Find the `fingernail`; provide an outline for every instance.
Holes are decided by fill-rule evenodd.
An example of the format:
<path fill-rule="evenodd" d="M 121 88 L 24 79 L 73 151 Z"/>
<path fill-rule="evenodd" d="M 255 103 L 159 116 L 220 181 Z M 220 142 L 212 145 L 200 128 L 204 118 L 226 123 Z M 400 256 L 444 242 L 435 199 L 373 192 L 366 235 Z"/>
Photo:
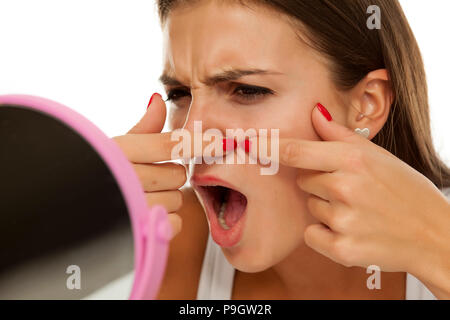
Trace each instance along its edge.
<path fill-rule="evenodd" d="M 249 153 L 250 152 L 251 142 L 249 139 L 245 139 L 245 140 L 240 142 L 239 144 L 240 148 L 244 149 L 246 153 Z"/>
<path fill-rule="evenodd" d="M 162 97 L 159 93 L 155 92 L 156 93 L 153 93 L 149 101 L 147 108 L 148 109 L 151 104 L 153 99 L 155 95 L 157 95 L 161 97 Z"/>
<path fill-rule="evenodd" d="M 331 122 L 332 118 L 330 114 L 326 108 L 320 103 L 316 103 L 318 104 L 316 106 L 319 110 L 329 122 L 330 120 Z"/>
<path fill-rule="evenodd" d="M 233 139 L 229 139 L 225 138 L 223 140 L 223 151 L 226 151 L 235 150 L 237 146 L 237 142 Z"/>

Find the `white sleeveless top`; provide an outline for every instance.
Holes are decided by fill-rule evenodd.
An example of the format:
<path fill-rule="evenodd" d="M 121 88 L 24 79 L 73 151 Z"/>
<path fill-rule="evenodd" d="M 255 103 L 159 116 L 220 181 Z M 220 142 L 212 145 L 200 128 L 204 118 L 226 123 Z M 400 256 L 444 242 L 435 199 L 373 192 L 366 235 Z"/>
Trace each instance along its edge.
<path fill-rule="evenodd" d="M 221 249 L 212 239 L 211 234 L 209 234 L 201 272 L 197 294 L 197 300 L 230 300 L 231 298 L 234 279 L 235 268 L 228 262 Z M 406 285 L 406 300 L 435 300 L 436 298 L 425 286 L 425 285 L 412 275 L 407 272 Z M 450 188 L 442 190 L 448 199 L 450 199 Z"/>

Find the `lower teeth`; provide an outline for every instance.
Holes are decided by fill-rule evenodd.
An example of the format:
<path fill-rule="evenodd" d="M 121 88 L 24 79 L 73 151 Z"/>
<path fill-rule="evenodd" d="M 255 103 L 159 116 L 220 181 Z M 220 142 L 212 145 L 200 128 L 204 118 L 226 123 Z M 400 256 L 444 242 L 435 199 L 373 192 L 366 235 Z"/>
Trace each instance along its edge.
<path fill-rule="evenodd" d="M 219 223 L 225 230 L 229 230 L 230 228 L 226 223 L 225 219 L 224 218 L 224 214 L 226 207 L 226 201 L 225 201 L 223 202 L 222 203 L 219 211 L 219 215 L 218 219 Z"/>

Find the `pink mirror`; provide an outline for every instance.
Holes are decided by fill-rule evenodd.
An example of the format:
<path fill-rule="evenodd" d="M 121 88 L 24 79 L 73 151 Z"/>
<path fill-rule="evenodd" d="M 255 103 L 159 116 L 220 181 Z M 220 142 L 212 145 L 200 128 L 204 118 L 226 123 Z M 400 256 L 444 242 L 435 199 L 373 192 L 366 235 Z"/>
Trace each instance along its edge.
<path fill-rule="evenodd" d="M 171 231 L 166 211 L 161 205 L 148 208 L 141 185 L 131 165 L 117 145 L 86 118 L 59 103 L 39 97 L 26 95 L 2 95 L 0 102 L 0 299 L 102 299 L 107 298 L 152 299 L 156 297 L 164 273 L 168 251 L 168 244 Z"/>

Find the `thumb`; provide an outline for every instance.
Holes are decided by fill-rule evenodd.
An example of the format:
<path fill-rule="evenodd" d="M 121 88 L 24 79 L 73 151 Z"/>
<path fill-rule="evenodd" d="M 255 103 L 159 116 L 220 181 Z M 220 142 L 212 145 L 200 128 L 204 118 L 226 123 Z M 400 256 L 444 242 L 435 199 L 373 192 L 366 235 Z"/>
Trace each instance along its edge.
<path fill-rule="evenodd" d="M 350 129 L 334 121 L 332 117 L 326 108 L 318 102 L 312 112 L 312 121 L 314 128 L 316 132 L 323 140 L 328 141 L 345 141 L 363 138 Z"/>
<path fill-rule="evenodd" d="M 166 106 L 164 101 L 159 93 L 154 93 L 151 97 L 145 114 L 140 120 L 128 133 L 131 134 L 157 133 L 159 133 L 163 129 L 166 117 Z"/>

